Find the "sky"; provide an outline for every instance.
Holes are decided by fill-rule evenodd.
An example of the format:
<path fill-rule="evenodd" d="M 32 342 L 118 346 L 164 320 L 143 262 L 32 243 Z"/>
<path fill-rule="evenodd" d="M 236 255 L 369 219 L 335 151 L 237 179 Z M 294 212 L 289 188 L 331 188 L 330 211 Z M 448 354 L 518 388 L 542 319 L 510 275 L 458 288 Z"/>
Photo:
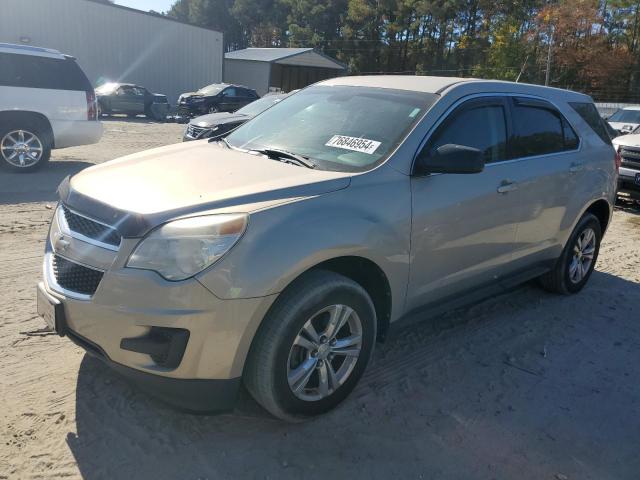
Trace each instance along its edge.
<path fill-rule="evenodd" d="M 145 11 L 154 10 L 160 12 L 164 12 L 168 10 L 174 2 L 174 0 L 116 0 L 115 3 L 121 5 L 130 7 Z"/>

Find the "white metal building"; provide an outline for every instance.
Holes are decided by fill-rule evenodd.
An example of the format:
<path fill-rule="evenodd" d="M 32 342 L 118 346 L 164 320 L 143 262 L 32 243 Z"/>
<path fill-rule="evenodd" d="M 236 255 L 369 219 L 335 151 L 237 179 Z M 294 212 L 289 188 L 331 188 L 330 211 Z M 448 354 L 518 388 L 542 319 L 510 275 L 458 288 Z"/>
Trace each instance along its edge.
<path fill-rule="evenodd" d="M 225 82 L 244 85 L 256 90 L 260 96 L 270 91 L 282 91 L 286 92 L 304 87 L 318 81 L 342 75 L 346 72 L 346 67 L 336 60 L 310 48 L 248 48 L 227 53 L 225 57 L 225 71 L 224 76 Z"/>
<path fill-rule="evenodd" d="M 174 105 L 180 93 L 196 90 L 208 84 L 221 82 L 223 77 L 223 33 L 187 24 L 154 14 L 116 5 L 104 4 L 89 0 L 0 0 L 0 42 L 46 47 L 74 56 L 94 85 L 108 81 L 134 83 L 147 87 L 150 91 L 167 95 Z"/>

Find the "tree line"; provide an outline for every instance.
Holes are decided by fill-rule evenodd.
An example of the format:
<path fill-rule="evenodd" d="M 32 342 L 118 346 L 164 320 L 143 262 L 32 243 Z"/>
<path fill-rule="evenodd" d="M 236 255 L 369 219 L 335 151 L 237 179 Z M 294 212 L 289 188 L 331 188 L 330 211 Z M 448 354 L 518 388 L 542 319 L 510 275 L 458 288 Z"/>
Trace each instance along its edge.
<path fill-rule="evenodd" d="M 492 78 L 551 85 L 585 92 L 602 101 L 640 101 L 640 0 L 560 0 L 301 0 L 177 0 L 166 14 L 175 18 L 224 32 L 226 51 L 249 47 L 313 47 L 345 63 L 352 74 L 397 73 Z"/>

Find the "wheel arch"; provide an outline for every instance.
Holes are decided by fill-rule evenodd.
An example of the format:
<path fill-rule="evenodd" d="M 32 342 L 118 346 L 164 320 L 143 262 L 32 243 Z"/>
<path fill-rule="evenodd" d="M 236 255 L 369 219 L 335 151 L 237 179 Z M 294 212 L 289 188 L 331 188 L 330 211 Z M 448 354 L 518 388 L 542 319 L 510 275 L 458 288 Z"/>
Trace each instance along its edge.
<path fill-rule="evenodd" d="M 359 284 L 369 295 L 376 311 L 378 340 L 384 340 L 390 323 L 393 301 L 392 289 L 387 275 L 379 265 L 366 257 L 354 255 L 346 255 L 324 260 L 312 266 L 301 272 L 290 281 L 280 293 L 279 296 L 289 288 L 308 272 L 320 270 L 327 270 L 344 276 Z"/>
<path fill-rule="evenodd" d="M 48 134 L 51 141 L 51 148 L 55 148 L 55 139 L 50 121 L 44 114 L 38 112 L 21 110 L 7 110 L 3 111 L 0 111 L 0 126 L 6 125 L 10 125 L 17 122 L 27 122 L 34 123 L 43 129 Z"/>
<path fill-rule="evenodd" d="M 598 199 L 590 204 L 585 210 L 582 215 L 586 213 L 590 213 L 594 215 L 598 220 L 600 224 L 603 236 L 610 222 L 612 215 L 612 209 L 610 203 L 603 199 Z"/>

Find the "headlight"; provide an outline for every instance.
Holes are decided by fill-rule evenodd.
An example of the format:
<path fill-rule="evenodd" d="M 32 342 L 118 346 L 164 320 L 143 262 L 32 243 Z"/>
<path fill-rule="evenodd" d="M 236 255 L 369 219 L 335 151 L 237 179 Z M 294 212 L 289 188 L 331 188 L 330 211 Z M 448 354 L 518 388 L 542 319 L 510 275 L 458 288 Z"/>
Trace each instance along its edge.
<path fill-rule="evenodd" d="M 153 231 L 141 241 L 128 259 L 127 267 L 155 271 L 168 280 L 177 281 L 191 277 L 205 269 L 219 259 L 239 240 L 246 228 L 248 216 L 244 214 L 232 214 L 228 215 L 215 215 L 195 217 L 170 222 Z"/>

